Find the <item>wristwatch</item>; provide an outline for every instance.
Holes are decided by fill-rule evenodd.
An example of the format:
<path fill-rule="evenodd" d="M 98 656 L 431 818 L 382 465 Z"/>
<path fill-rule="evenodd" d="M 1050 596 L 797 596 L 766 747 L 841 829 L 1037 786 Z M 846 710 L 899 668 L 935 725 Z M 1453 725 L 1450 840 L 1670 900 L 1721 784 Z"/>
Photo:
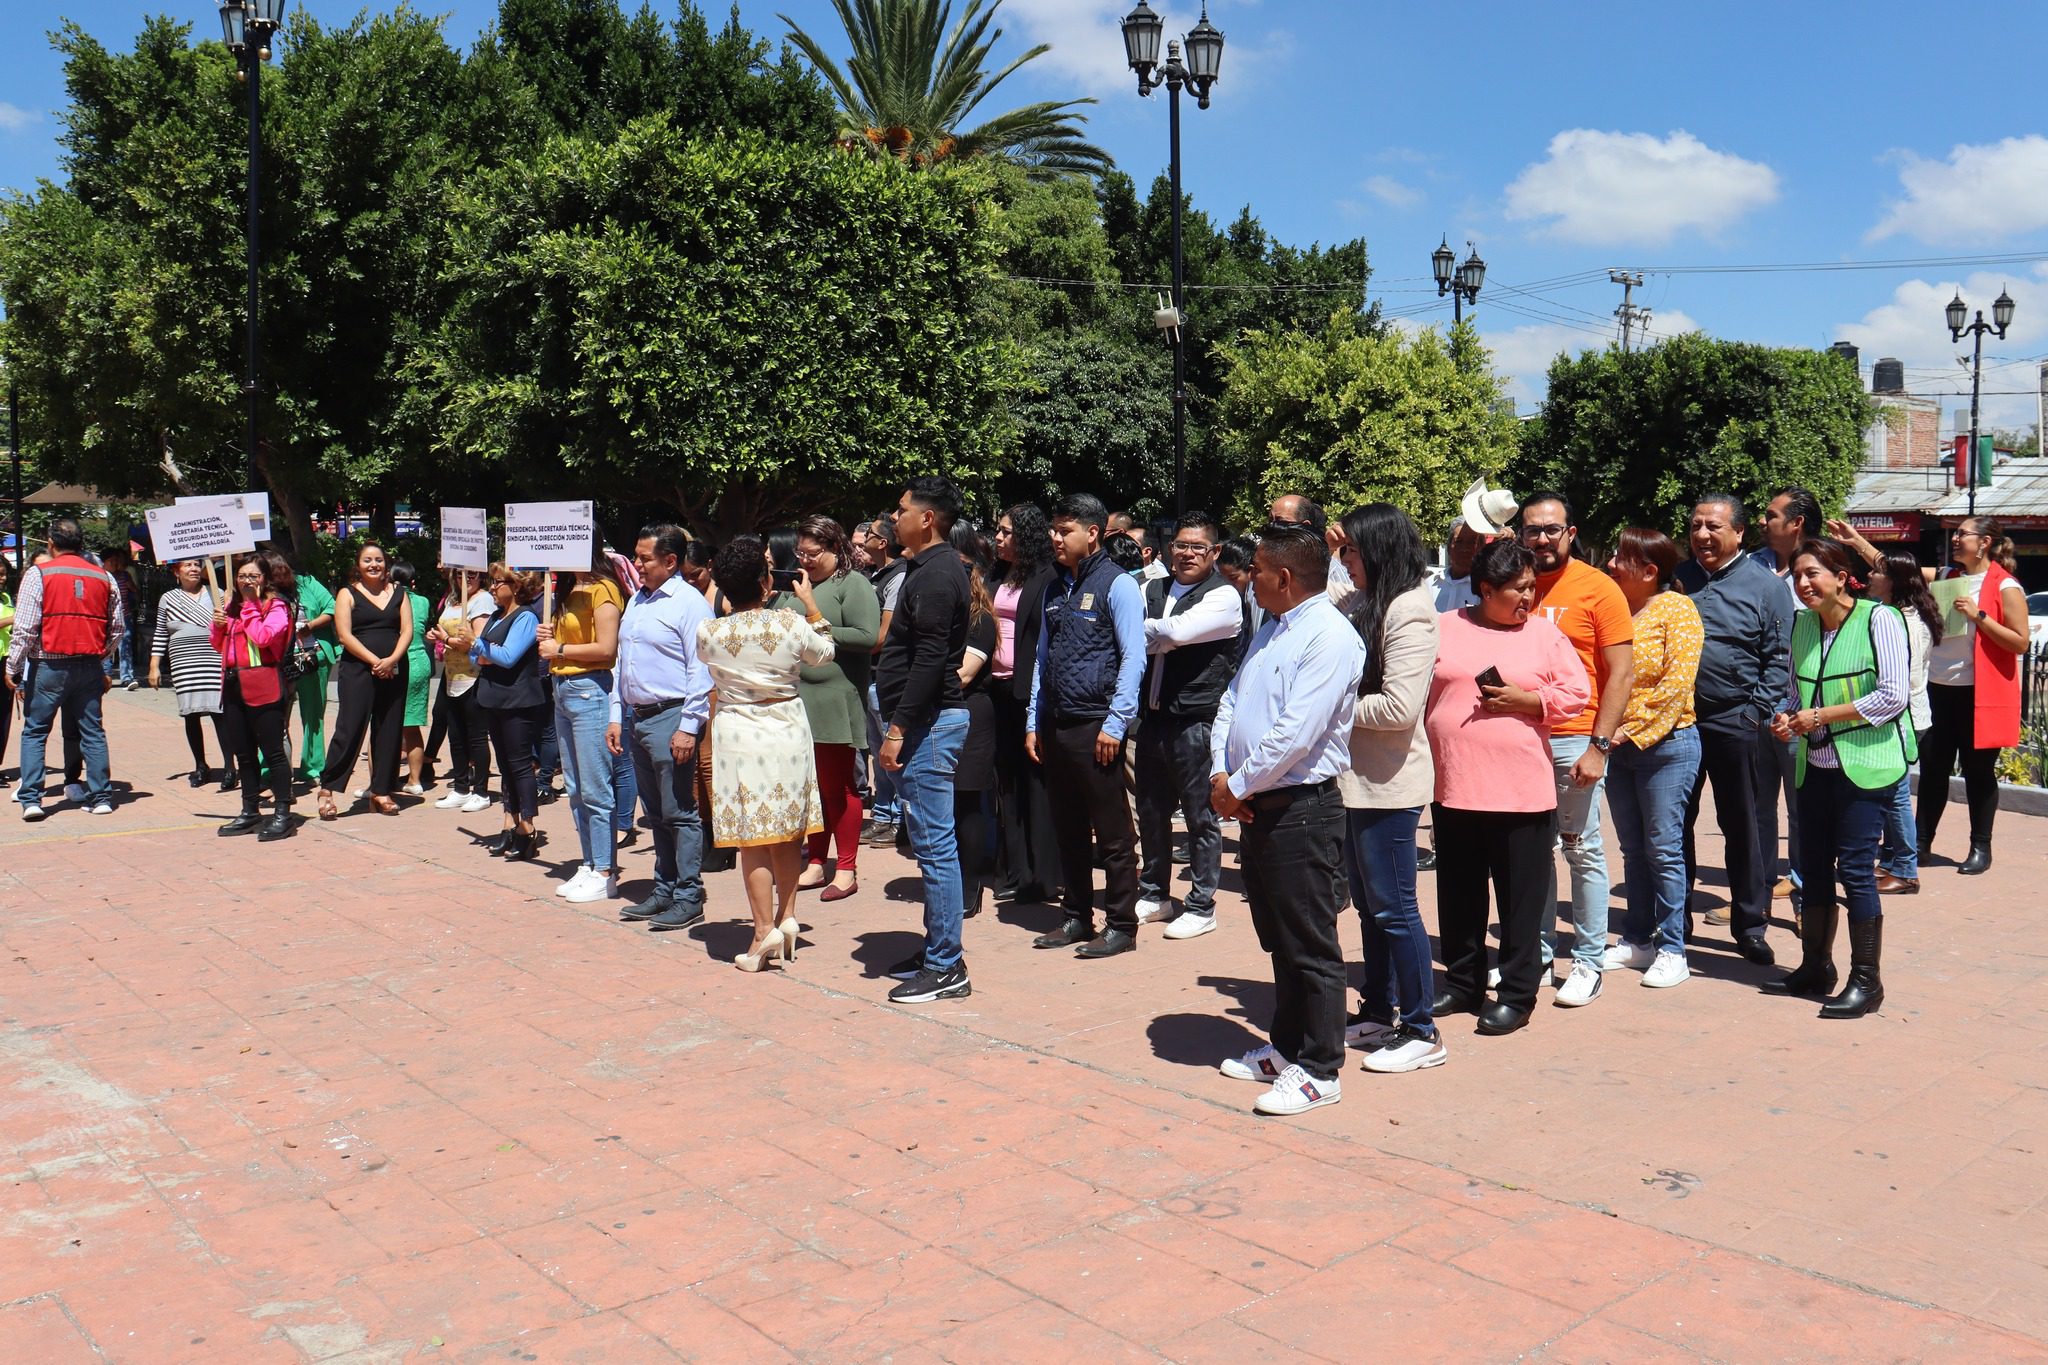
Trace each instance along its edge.
<path fill-rule="evenodd" d="M 1613 746 L 1613 739 L 1593 734 L 1590 738 L 1590 745 L 1604 756 L 1609 754 Z"/>

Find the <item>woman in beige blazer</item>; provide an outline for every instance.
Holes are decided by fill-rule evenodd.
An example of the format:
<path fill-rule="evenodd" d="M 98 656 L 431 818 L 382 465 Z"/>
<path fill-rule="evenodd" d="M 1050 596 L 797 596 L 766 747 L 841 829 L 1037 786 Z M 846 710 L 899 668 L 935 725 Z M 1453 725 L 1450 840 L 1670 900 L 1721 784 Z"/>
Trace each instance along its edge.
<path fill-rule="evenodd" d="M 1368 650 L 1350 740 L 1350 768 L 1337 779 L 1347 815 L 1346 861 L 1353 899 L 1363 926 L 1365 979 L 1362 1007 L 1347 1028 L 1347 1042 L 1368 1050 L 1367 1070 L 1400 1072 L 1441 1065 L 1447 1056 L 1432 1016 L 1433 980 L 1430 942 L 1422 923 L 1416 896 L 1416 834 L 1422 807 L 1433 798 L 1433 758 L 1422 721 L 1439 640 L 1433 590 L 1425 582 L 1426 559 L 1420 534 L 1409 516 L 1390 504 L 1373 502 L 1343 517 L 1340 556 L 1356 587 L 1344 603 Z"/>

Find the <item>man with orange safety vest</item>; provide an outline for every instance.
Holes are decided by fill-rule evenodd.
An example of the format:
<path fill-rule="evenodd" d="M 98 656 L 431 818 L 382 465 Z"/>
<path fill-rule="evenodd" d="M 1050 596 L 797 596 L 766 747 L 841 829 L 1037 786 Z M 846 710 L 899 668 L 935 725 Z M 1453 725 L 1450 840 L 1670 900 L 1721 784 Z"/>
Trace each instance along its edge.
<path fill-rule="evenodd" d="M 53 520 L 49 528 L 49 557 L 27 570 L 22 579 L 6 670 L 24 709 L 20 751 L 20 785 L 17 794 L 25 821 L 42 820 L 46 744 L 52 726 L 62 714 L 67 730 L 75 724 L 85 764 L 85 808 L 94 815 L 113 813 L 108 751 L 100 707 L 107 682 L 104 666 L 119 648 L 119 600 L 109 574 L 84 557 L 82 532 L 75 518 Z"/>

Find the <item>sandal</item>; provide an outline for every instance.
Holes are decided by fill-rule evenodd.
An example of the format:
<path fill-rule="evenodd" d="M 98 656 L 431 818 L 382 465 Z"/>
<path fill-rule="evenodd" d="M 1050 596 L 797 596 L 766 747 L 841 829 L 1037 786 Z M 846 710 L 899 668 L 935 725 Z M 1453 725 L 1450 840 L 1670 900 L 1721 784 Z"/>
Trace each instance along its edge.
<path fill-rule="evenodd" d="M 387 795 L 372 795 L 369 799 L 370 804 L 375 811 L 384 815 L 396 815 L 399 811 L 399 806 L 393 798 Z"/>
<path fill-rule="evenodd" d="M 338 818 L 338 811 L 331 793 L 323 790 L 319 793 L 317 807 L 318 817 L 324 821 L 330 821 Z"/>

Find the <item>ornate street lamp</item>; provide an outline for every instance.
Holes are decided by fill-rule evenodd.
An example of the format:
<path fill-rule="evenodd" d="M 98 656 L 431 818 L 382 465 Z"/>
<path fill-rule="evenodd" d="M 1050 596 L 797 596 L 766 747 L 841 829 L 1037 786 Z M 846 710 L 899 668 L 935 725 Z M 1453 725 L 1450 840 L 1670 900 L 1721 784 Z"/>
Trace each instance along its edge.
<path fill-rule="evenodd" d="M 262 65 L 271 57 L 270 40 L 282 23 L 285 0 L 225 0 L 219 7 L 225 43 L 238 60 L 239 76 L 247 86 L 247 205 L 246 266 L 247 271 L 245 389 L 247 411 L 245 492 L 258 488 L 259 310 L 260 184 L 260 85 Z"/>
<path fill-rule="evenodd" d="M 1199 108 L 1209 108 L 1211 88 L 1219 76 L 1225 36 L 1209 22 L 1204 3 L 1199 22 L 1185 37 L 1186 61 L 1179 41 L 1168 42 L 1165 65 L 1159 62 L 1164 22 L 1145 0 L 1121 22 L 1128 64 L 1137 77 L 1140 96 L 1146 96 L 1163 84 L 1169 91 L 1172 291 L 1171 308 L 1157 314 L 1173 348 L 1174 507 L 1177 515 L 1185 511 L 1185 335 L 1179 97 L 1183 86 L 1193 89 Z"/>
<path fill-rule="evenodd" d="M 1993 305 L 1993 322 L 1987 323 L 1980 309 L 1969 322 L 1970 309 L 1957 293 L 1945 310 L 1945 318 L 1954 342 L 1966 333 L 1973 334 L 1973 355 L 1970 430 L 1965 454 L 1968 514 L 1974 518 L 1978 474 L 1982 341 L 1986 332 L 2004 340 L 2014 315 L 2015 303 L 2003 288 Z"/>
<path fill-rule="evenodd" d="M 1474 304 L 1484 282 L 1485 264 L 1468 241 L 1469 255 L 1463 263 L 1454 265 L 1455 257 L 1445 238 L 1431 256 L 1432 269 L 1440 297 L 1450 293 L 1454 301 L 1454 324 L 1461 322 L 1463 306 Z"/>

